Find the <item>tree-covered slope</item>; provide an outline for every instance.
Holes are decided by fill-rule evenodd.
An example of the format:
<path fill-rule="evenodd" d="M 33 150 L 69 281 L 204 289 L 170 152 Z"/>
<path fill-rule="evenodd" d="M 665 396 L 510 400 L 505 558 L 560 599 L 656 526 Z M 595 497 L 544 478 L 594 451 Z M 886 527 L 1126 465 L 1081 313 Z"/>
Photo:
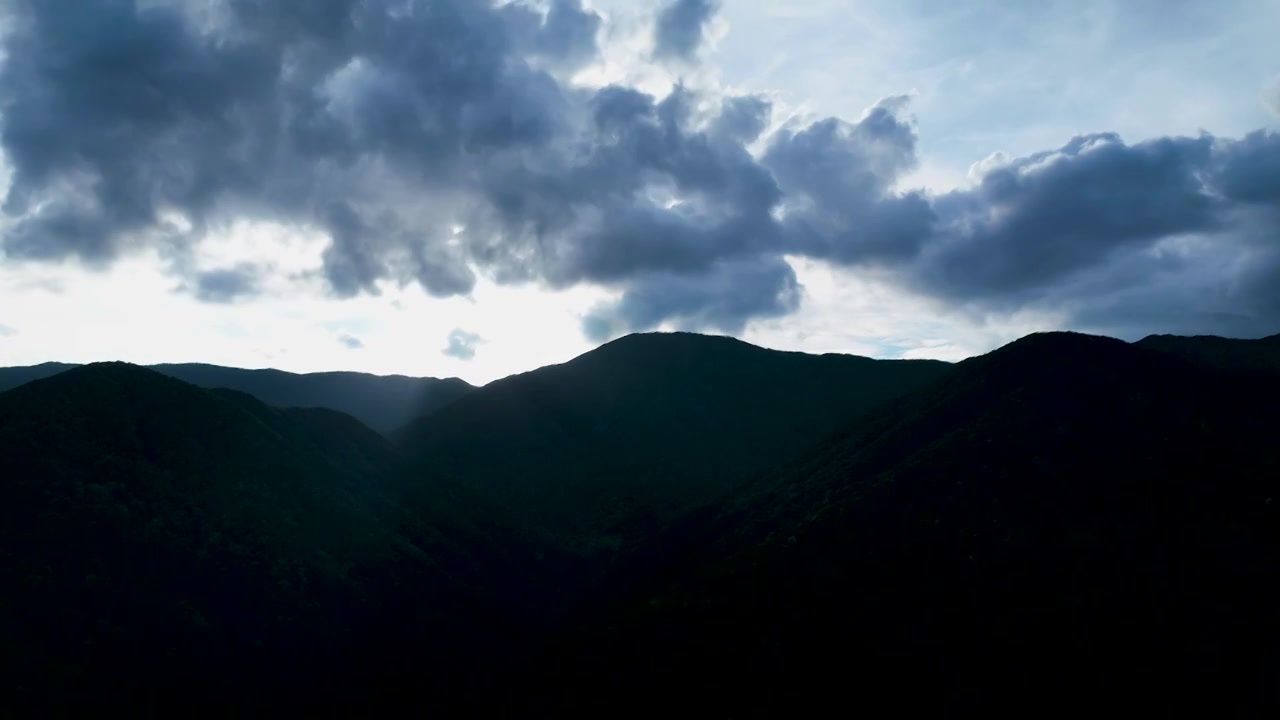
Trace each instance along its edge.
<path fill-rule="evenodd" d="M 395 434 L 396 442 L 432 477 L 455 480 L 458 491 L 519 523 L 528 523 L 585 552 L 614 549 L 648 534 L 679 511 L 722 495 L 751 474 L 803 452 L 862 413 L 938 377 L 949 366 L 935 361 L 880 361 L 846 355 L 812 355 L 767 350 L 730 338 L 681 333 L 655 333 L 626 336 L 566 363 L 493 382 Z"/>
<path fill-rule="evenodd" d="M 1039 716 L 1108 708 L 1132 712 L 1197 711 L 1239 716 L 1274 708 L 1274 681 L 1280 671 L 1280 621 L 1277 617 L 1280 525 L 1275 500 L 1280 493 L 1280 387 L 1259 377 L 1222 372 L 1106 338 L 1057 333 L 1032 336 L 959 365 L 935 383 L 876 412 L 810 458 L 762 478 L 735 496 L 676 525 L 619 575 L 648 574 L 645 582 L 619 581 L 584 614 L 556 674 L 577 677 L 586 691 L 559 696 L 579 711 L 605 695 L 658 705 L 675 700 L 724 712 L 796 712 L 834 706 L 925 708 L 957 715 L 982 709 Z"/>
<path fill-rule="evenodd" d="M 450 698 L 465 694 L 467 681 L 483 682 L 487 667 L 500 668 L 520 632 L 495 605 L 494 564 L 504 557 L 460 518 L 402 483 L 397 459 L 383 439 L 347 416 L 324 410 L 277 410 L 232 390 L 206 391 L 136 366 L 113 363 L 80 367 L 0 394 L 0 455 L 5 461 L 0 509 L 0 652 L 8 707 L 62 712 L 99 706 L 174 716 L 234 710 L 259 714 L 276 702 L 294 710 L 345 700 L 367 709 L 392 688 L 450 689 Z"/>

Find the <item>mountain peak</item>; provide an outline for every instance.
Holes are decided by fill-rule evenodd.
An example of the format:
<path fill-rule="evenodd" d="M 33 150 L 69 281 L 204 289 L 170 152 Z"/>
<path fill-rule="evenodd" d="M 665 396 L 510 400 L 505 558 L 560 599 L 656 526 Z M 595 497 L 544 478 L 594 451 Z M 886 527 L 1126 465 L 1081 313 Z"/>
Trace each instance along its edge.
<path fill-rule="evenodd" d="M 964 361 L 960 366 L 979 367 L 1004 370 L 1020 367 L 1033 368 L 1038 372 L 1055 371 L 1090 359 L 1111 358 L 1133 351 L 1132 346 L 1121 340 L 1109 337 L 1068 331 L 1050 331 L 1030 334 L 983 355 Z"/>
<path fill-rule="evenodd" d="M 70 366 L 65 370 L 33 381 L 28 385 L 17 388 L 21 390 L 33 386 L 53 387 L 82 385 L 86 383 L 103 382 L 137 384 L 160 384 L 173 383 L 177 385 L 187 385 L 146 367 L 122 361 L 102 361 L 82 365 Z"/>
<path fill-rule="evenodd" d="M 1029 334 L 1005 345 L 995 352 L 1007 351 L 1016 349 L 1021 350 L 1032 348 L 1040 349 L 1045 348 L 1059 349 L 1110 348 L 1121 347 L 1128 344 L 1123 341 L 1111 337 L 1072 331 L 1042 331 Z"/>
<path fill-rule="evenodd" d="M 463 478 L 524 522 L 536 521 L 594 553 L 605 547 L 596 538 L 644 536 L 644 524 L 714 498 L 756 472 L 801 455 L 849 421 L 942 375 L 950 366 L 940 362 L 878 361 L 843 355 L 822 356 L 765 349 L 730 337 L 689 333 L 641 333 L 620 338 L 568 362 L 509 377 L 476 390 L 437 413 L 409 425 L 395 436 L 404 450 L 436 475 Z"/>
<path fill-rule="evenodd" d="M 101 372 L 134 373 L 153 375 L 161 374 L 145 366 L 123 361 L 97 361 L 72 368 L 69 372 Z"/>
<path fill-rule="evenodd" d="M 726 348 L 730 347 L 760 349 L 759 347 L 730 336 L 706 334 L 684 331 L 651 331 L 653 332 L 634 333 L 612 340 L 598 347 L 596 351 L 622 350 L 620 349 L 634 350 L 638 348 L 660 348 L 668 351 L 674 347 L 701 348 Z"/>

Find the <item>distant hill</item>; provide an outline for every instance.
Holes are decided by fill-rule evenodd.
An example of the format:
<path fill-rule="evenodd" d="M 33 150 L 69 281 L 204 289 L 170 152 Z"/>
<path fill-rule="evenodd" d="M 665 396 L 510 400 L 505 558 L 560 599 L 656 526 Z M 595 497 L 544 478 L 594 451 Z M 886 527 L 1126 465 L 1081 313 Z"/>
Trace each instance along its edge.
<path fill-rule="evenodd" d="M 236 390 L 206 391 L 145 368 L 107 362 L 75 368 L 0 394 L 0 491 L 0 666 L 7 683 L 0 707 L 57 714 L 86 706 L 127 707 L 142 715 L 185 715 L 266 709 L 266 700 L 284 700 L 282 710 L 325 705 L 355 691 L 410 681 L 416 688 L 449 687 L 464 667 L 471 682 L 487 667 L 498 668 L 519 633 L 493 606 L 492 560 L 502 556 L 450 509 L 431 505 L 402 482 L 399 460 L 385 440 L 350 417 L 328 410 L 276 410 Z M 369 709 L 377 697 L 344 698 Z"/>
<path fill-rule="evenodd" d="M 728 492 L 745 478 L 817 445 L 824 437 L 879 404 L 914 389 L 944 373 L 949 365 L 935 361 L 885 361 L 845 355 L 812 355 L 763 349 L 731 338 L 683 333 L 653 333 L 626 336 L 566 363 L 495 381 L 397 433 L 394 440 L 435 479 L 457 478 L 460 491 L 518 523 L 529 523 L 583 552 L 610 551 L 647 536 L 675 513 Z"/>
<path fill-rule="evenodd" d="M 1153 335 L 1136 342 L 1137 346 L 1174 355 L 1199 364 L 1226 370 L 1249 372 L 1280 372 L 1280 334 L 1258 339 L 1232 339 L 1213 336 L 1193 336 Z"/>
<path fill-rule="evenodd" d="M 299 374 L 270 369 L 244 369 L 202 364 L 163 364 L 150 367 L 161 373 L 204 388 L 227 388 L 247 393 L 274 407 L 322 407 L 349 414 L 380 433 L 388 433 L 423 415 L 427 415 L 472 390 L 472 386 L 457 378 L 444 379 L 397 376 L 381 376 L 351 372 L 331 372 Z M 56 374 L 77 366 L 61 363 L 47 363 L 37 366 L 0 368 L 0 393 L 31 381 Z"/>
<path fill-rule="evenodd" d="M 29 382 L 58 374 L 78 366 L 74 364 L 52 362 L 32 366 L 0 367 L 0 393 L 19 386 Z"/>
<path fill-rule="evenodd" d="M 578 682 L 561 700 L 580 710 L 607 697 L 628 697 L 638 712 L 674 697 L 723 712 L 802 713 L 848 700 L 961 715 L 983 710 L 1062 716 L 1102 704 L 1124 711 L 1202 711 L 1233 716 L 1268 716 L 1279 666 L 1280 485 L 1280 385 L 1200 367 L 1116 340 L 1064 333 L 1031 336 L 959 365 L 936 382 L 877 411 L 806 460 L 762 477 L 727 500 L 675 524 L 641 556 L 615 570 L 614 595 L 598 596 L 569 643 L 568 664 L 547 671 Z"/>

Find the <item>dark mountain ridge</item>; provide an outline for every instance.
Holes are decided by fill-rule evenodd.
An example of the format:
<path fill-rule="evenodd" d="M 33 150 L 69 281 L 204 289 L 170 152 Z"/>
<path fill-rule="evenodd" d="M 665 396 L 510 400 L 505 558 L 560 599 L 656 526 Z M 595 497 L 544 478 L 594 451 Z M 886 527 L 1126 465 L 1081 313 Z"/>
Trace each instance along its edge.
<path fill-rule="evenodd" d="M 0 508 L 0 670 L 13 686 L 0 705 L 29 714 L 127 708 L 139 714 L 265 715 L 316 711 L 382 714 L 401 709 L 484 715 L 639 713 L 678 707 L 772 715 L 878 703 L 957 714 L 1075 715 L 1093 708 L 1270 716 L 1272 680 L 1280 671 L 1278 472 L 1280 468 L 1280 375 L 1097 336 L 1046 332 L 952 366 L 780 353 L 726 339 L 663 333 L 625 338 L 572 361 L 480 388 L 389 440 L 342 413 L 323 409 L 277 409 L 239 390 L 205 390 L 133 365 L 83 366 L 0 394 L 0 456 L 6 459 Z"/>
<path fill-rule="evenodd" d="M 1235 339 L 1212 336 L 1197 336 L 1151 335 L 1137 342 L 1137 346 L 1177 356 L 1201 365 L 1240 372 L 1256 372 L 1265 373 L 1280 372 L 1280 334 L 1257 339 Z"/>
<path fill-rule="evenodd" d="M 642 541 L 652 529 L 688 508 L 726 493 L 745 477 L 804 452 L 845 423 L 882 402 L 908 392 L 941 375 L 949 365 L 934 361 L 884 361 L 846 355 L 811 355 L 767 350 L 731 338 L 683 333 L 647 333 L 621 338 L 568 362 L 495 381 L 393 435 L 396 443 L 433 477 L 458 478 L 457 490 L 516 522 L 531 521 L 563 543 L 585 553 L 612 552 L 633 540 Z"/>
<path fill-rule="evenodd" d="M 26 366 L 0 367 L 0 393 L 32 381 L 55 375 L 78 366 L 74 364 L 55 362 L 47 362 L 36 365 Z"/>
<path fill-rule="evenodd" d="M 444 379 L 411 377 L 396 375 L 383 376 L 352 372 L 327 372 L 300 374 L 271 369 L 243 369 L 204 364 L 160 364 L 149 367 L 163 374 L 206 389 L 223 388 L 245 392 L 269 405 L 277 407 L 322 407 L 351 415 L 380 433 L 387 434 L 416 418 L 430 413 L 472 390 L 472 386 L 457 378 Z M 63 363 L 45 363 L 37 366 L 0 368 L 0 392 L 77 367 Z"/>
<path fill-rule="evenodd" d="M 1106 338 L 1051 332 L 1035 335 L 959 365 L 932 385 L 881 408 L 808 460 L 766 476 L 657 539 L 648 559 L 616 570 L 648 577 L 586 610 L 559 673 L 585 676 L 583 684 L 606 694 L 642 698 L 647 687 L 730 711 L 779 712 L 825 707 L 843 697 L 958 713 L 990 711 L 1059 715 L 1104 703 L 1133 710 L 1188 709 L 1252 715 L 1274 706 L 1269 684 L 1279 670 L 1276 576 L 1280 526 L 1272 500 L 1280 491 L 1280 419 L 1274 411 L 1280 387 Z M 584 696 L 558 699 L 575 708 L 592 702 Z"/>
<path fill-rule="evenodd" d="M 374 687 L 463 687 L 502 665 L 522 632 L 494 607 L 495 565 L 505 553 L 471 530 L 453 508 L 434 506 L 407 484 L 399 459 L 384 439 L 349 417 L 328 410 L 277 410 L 235 390 L 206 391 L 147 369 L 118 362 L 78 367 L 0 394 L 0 456 L 6 458 L 0 519 L 0 662 L 8 683 L 4 707 L 62 714 L 100 704 L 156 715 L 219 713 L 229 708 L 265 713 L 269 702 L 282 701 L 294 709 L 352 701 L 367 710 L 378 698 L 362 694 Z"/>

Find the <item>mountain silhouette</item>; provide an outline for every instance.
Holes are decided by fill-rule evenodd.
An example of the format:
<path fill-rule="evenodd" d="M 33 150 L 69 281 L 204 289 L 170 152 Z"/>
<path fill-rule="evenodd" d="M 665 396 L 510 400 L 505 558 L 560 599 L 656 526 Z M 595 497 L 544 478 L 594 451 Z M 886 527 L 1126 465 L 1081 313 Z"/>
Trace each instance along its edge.
<path fill-rule="evenodd" d="M 395 441 L 433 478 L 456 480 L 457 491 L 514 522 L 531 525 L 555 542 L 585 553 L 610 552 L 645 538 L 662 523 L 691 506 L 717 498 L 751 475 L 816 446 L 823 438 L 872 407 L 918 387 L 946 371 L 948 364 L 935 361 L 884 361 L 846 355 L 812 355 L 763 349 L 731 338 L 683 333 L 651 333 L 626 336 L 566 363 L 496 381 L 394 434 Z"/>
<path fill-rule="evenodd" d="M 456 671 L 481 654 L 484 666 L 500 667 L 506 647 L 519 633 L 489 606 L 482 556 L 499 557 L 454 512 L 426 506 L 402 484 L 398 457 L 383 438 L 346 415 L 327 410 L 277 410 L 234 390 L 206 391 L 154 371 L 116 362 L 74 368 L 0 394 L 0 457 L 6 458 L 0 515 L 0 618 L 7 705 L 66 712 L 100 703 L 156 714 L 189 714 L 217 708 L 263 709 L 262 702 L 304 692 L 310 699 L 336 701 L 346 687 L 362 690 L 412 670 L 416 686 L 455 685 Z M 359 696 L 357 706 L 367 708 L 374 699 Z M 415 496 L 412 514 L 401 503 Z M 300 697 L 287 707 L 304 707 Z"/>
<path fill-rule="evenodd" d="M 478 387 L 388 436 L 331 407 L 278 407 L 243 389 L 202 388 L 154 370 L 118 362 L 25 371 L 46 374 L 0 394 L 0 677 L 0 715 L 16 716 L 128 712 L 146 716 L 385 715 L 404 710 L 490 717 L 696 711 L 788 715 L 838 708 L 1065 716 L 1105 707 L 1123 712 L 1271 716 L 1280 662 L 1277 496 L 1280 492 L 1280 376 L 1268 369 L 1270 342 L 1162 337 L 1135 343 L 1072 333 L 1041 333 L 957 364 L 777 352 L 723 337 L 657 333 L 627 336 L 570 361 Z"/>
<path fill-rule="evenodd" d="M 1256 372 L 1267 373 L 1280 372 L 1280 334 L 1258 339 L 1232 339 L 1213 336 L 1197 336 L 1151 335 L 1135 343 L 1141 347 L 1174 355 L 1210 367 L 1241 372 Z"/>
<path fill-rule="evenodd" d="M 206 389 L 225 388 L 245 392 L 272 406 L 329 408 L 352 416 L 382 434 L 389 433 L 414 419 L 431 413 L 470 391 L 474 387 L 457 378 L 442 379 L 399 376 L 382 376 L 351 372 L 328 372 L 299 374 L 270 369 L 243 369 L 204 364 L 163 364 L 150 366 L 155 371 Z M 63 363 L 47 363 L 35 366 L 0 368 L 0 393 L 31 381 L 60 373 L 77 366 Z"/>
<path fill-rule="evenodd" d="M 78 365 L 56 362 L 49 362 L 31 366 L 0 367 L 0 393 L 32 381 L 52 376 L 73 368 Z"/>
<path fill-rule="evenodd" d="M 1234 715 L 1264 714 L 1280 667 L 1276 585 L 1279 475 L 1280 388 L 1107 338 L 1053 332 L 1031 336 L 957 366 L 933 384 L 882 408 L 805 460 L 771 473 L 660 537 L 647 560 L 619 568 L 617 574 L 649 573 L 621 597 L 599 597 L 568 642 L 568 666 L 554 670 L 596 690 L 567 698 L 579 710 L 606 696 L 662 700 L 675 697 L 728 712 L 802 712 L 850 698 L 955 714 L 992 710 L 1054 715 L 1101 705 L 1124 710 L 1198 710 Z"/>

